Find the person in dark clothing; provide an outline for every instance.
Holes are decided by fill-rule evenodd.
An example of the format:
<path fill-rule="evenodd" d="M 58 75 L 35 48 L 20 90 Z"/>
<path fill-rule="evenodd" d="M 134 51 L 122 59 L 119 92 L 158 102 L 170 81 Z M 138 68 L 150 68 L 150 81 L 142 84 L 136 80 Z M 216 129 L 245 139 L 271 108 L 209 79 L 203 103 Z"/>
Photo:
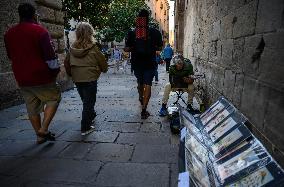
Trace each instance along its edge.
<path fill-rule="evenodd" d="M 37 143 L 40 144 L 48 140 L 55 140 L 54 134 L 48 131 L 48 127 L 56 112 L 61 98 L 61 92 L 59 87 L 56 83 L 56 77 L 60 70 L 58 59 L 53 47 L 48 31 L 37 23 L 35 8 L 29 3 L 19 4 L 18 11 L 20 19 L 20 23 L 12 27 L 6 32 L 4 37 L 7 54 L 12 63 L 12 67 L 16 81 L 17 81 L 26 104 L 29 119 L 37 135 Z M 42 122 L 40 113 L 44 111 L 44 116 Z"/>
<path fill-rule="evenodd" d="M 170 45 L 169 43 L 164 49 L 163 51 L 164 59 L 166 63 L 166 70 L 168 73 L 170 65 L 170 64 L 172 57 L 174 54 L 173 50 Z"/>
<path fill-rule="evenodd" d="M 151 96 L 151 89 L 153 78 L 155 74 L 157 64 L 156 61 L 156 51 L 161 51 L 163 42 L 162 41 L 162 37 L 161 33 L 157 29 L 149 27 L 149 12 L 143 8 L 139 13 L 136 19 L 136 26 L 135 30 L 129 31 L 126 37 L 125 44 L 125 52 L 132 52 L 132 62 L 134 73 L 137 79 L 138 86 L 137 87 L 139 95 L 139 100 L 142 106 L 141 119 L 145 119 L 149 117 L 149 112 L 147 111 L 147 107 L 149 100 Z"/>

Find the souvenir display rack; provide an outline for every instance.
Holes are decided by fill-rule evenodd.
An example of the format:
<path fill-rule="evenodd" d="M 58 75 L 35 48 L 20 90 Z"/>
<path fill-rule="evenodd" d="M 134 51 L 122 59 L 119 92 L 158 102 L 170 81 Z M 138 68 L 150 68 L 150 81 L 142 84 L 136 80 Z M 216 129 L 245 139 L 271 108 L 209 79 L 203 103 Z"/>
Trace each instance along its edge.
<path fill-rule="evenodd" d="M 189 173 L 191 183 L 190 186 L 199 186 L 210 187 L 227 186 L 232 187 L 241 186 L 284 186 L 284 171 L 271 156 L 264 147 L 250 131 L 246 126 L 247 118 L 243 115 L 229 102 L 224 97 L 220 97 L 211 107 L 198 117 L 193 117 L 185 108 L 179 107 L 180 118 L 180 122 L 184 127 L 181 132 L 181 140 L 184 146 L 180 154 L 184 154 L 182 158 L 184 158 L 184 170 Z"/>

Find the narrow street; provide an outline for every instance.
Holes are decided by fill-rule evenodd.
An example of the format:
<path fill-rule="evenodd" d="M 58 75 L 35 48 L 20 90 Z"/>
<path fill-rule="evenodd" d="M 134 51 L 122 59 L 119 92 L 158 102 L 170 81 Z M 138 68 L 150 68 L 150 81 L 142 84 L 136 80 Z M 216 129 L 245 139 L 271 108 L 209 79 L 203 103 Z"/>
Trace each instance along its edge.
<path fill-rule="evenodd" d="M 62 187 L 71 186 L 160 186 L 177 186 L 178 168 L 178 151 L 179 137 L 171 134 L 167 119 L 158 117 L 158 111 L 161 105 L 163 86 L 167 80 L 167 75 L 165 71 L 165 66 L 159 66 L 159 84 L 153 82 L 152 95 L 148 108 L 151 115 L 147 120 L 140 120 L 140 105 L 136 88 L 136 78 L 130 74 L 130 69 L 127 69 L 127 73 L 123 75 L 122 70 L 117 74 L 113 74 L 113 68 L 107 73 L 102 75 L 99 81 L 98 88 L 97 102 L 95 108 L 98 115 L 95 122 L 96 131 L 84 137 L 80 133 L 80 121 L 82 106 L 78 93 L 75 89 L 62 93 L 62 101 L 55 117 L 50 126 L 52 132 L 56 132 L 56 142 L 47 142 L 41 145 L 35 143 L 36 137 L 30 123 L 27 119 L 25 105 L 16 106 L 0 111 L 0 181 L 0 186 L 42 186 L 58 186 Z"/>

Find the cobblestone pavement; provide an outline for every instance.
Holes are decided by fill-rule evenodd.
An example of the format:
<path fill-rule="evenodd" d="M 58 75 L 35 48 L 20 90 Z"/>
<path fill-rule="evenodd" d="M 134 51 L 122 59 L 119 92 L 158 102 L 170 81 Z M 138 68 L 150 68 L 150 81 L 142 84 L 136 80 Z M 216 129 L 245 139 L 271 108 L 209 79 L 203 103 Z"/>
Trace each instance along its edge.
<path fill-rule="evenodd" d="M 79 96 L 75 89 L 63 93 L 59 109 L 51 125 L 51 131 L 56 132 L 56 142 L 47 142 L 41 145 L 36 145 L 35 141 L 36 137 L 27 118 L 25 105 L 16 106 L 0 111 L 0 186 L 26 186 L 30 187 L 47 186 L 73 187 L 82 186 L 159 186 L 163 187 L 170 186 L 177 186 L 178 164 L 178 151 L 179 137 L 171 134 L 168 119 L 158 117 L 158 111 L 161 105 L 163 86 L 167 79 L 167 75 L 165 71 L 165 66 L 159 66 L 159 73 L 160 79 L 158 84 L 153 83 L 151 100 L 148 108 L 152 115 L 146 120 L 140 120 L 140 113 L 141 109 L 136 88 L 136 80 L 128 68 L 126 75 L 121 71 L 117 74 L 113 74 L 111 69 L 108 73 L 102 75 L 99 81 L 98 88 L 97 102 L 95 108 L 98 115 L 95 123 L 96 131 L 85 137 L 80 136 L 80 121 L 82 106 Z"/>

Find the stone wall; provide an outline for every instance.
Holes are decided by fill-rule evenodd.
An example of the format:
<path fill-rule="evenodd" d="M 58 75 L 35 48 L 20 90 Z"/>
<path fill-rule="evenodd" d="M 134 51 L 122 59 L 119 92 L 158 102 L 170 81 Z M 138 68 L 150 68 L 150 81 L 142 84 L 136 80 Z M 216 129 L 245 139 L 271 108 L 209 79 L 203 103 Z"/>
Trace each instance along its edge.
<path fill-rule="evenodd" d="M 20 3 L 25 2 L 29 2 L 36 6 L 38 12 L 40 16 L 40 23 L 48 29 L 50 33 L 60 60 L 61 65 L 61 71 L 58 77 L 58 81 L 61 86 L 63 90 L 73 87 L 72 82 L 68 78 L 63 67 L 63 60 L 65 56 L 64 51 L 65 45 L 64 38 L 63 15 L 61 1 L 59 0 L 12 0 L 14 1 L 6 0 L 1 0 L 0 7 L 1 20 L 0 23 L 0 109 L 8 107 L 13 105 L 18 104 L 23 102 L 22 98 L 19 93 L 19 91 L 11 69 L 11 64 L 8 59 L 6 53 L 4 42 L 4 34 L 8 28 L 15 24 L 19 21 L 18 17 L 17 8 Z"/>
<path fill-rule="evenodd" d="M 185 56 L 191 59 L 198 70 L 205 73 L 206 77 L 202 84 L 206 94 L 206 100 L 208 105 L 215 101 L 219 96 L 223 95 L 229 100 L 249 119 L 252 124 L 250 127 L 258 138 L 263 142 L 278 162 L 284 167 L 284 71 L 284 0 L 188 0 L 184 2 L 185 11 L 184 14 L 184 30 L 183 53 Z"/>

